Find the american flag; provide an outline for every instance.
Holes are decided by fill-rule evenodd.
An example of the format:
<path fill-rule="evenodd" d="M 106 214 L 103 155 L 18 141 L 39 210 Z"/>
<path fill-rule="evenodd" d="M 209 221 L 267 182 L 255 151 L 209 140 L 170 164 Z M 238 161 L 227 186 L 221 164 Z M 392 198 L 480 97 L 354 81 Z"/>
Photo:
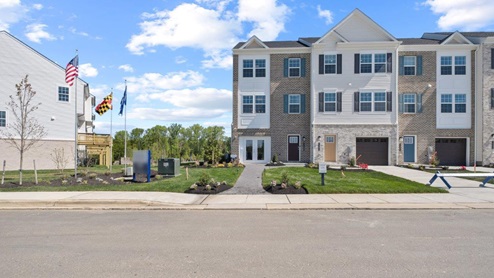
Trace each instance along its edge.
<path fill-rule="evenodd" d="M 67 65 L 65 70 L 66 76 L 65 74 L 65 78 L 66 84 L 67 82 L 69 86 L 72 86 L 76 77 L 78 76 L 78 55 L 76 55 Z"/>

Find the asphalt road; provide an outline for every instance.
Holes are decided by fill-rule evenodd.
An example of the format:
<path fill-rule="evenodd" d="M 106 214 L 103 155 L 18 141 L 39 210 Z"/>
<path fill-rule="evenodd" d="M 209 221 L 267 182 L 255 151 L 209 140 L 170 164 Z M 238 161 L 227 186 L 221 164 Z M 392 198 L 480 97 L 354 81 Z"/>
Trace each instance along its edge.
<path fill-rule="evenodd" d="M 255 211 L 0 211 L 0 277 L 7 277 L 492 277 L 494 270 L 494 219 L 492 210 L 349 211 L 322 210 L 306 211 Z"/>

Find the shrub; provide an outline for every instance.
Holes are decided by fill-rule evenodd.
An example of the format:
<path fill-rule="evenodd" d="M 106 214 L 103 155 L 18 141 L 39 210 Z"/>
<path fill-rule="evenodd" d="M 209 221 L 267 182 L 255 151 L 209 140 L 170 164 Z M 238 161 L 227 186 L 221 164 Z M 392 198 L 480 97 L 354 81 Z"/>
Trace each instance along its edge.
<path fill-rule="evenodd" d="M 278 157 L 276 153 L 273 155 L 272 161 L 273 163 L 277 163 L 278 161 Z"/>
<path fill-rule="evenodd" d="M 205 187 L 206 190 L 209 191 L 212 189 L 211 185 L 207 184 Z"/>
<path fill-rule="evenodd" d="M 425 166 L 424 165 L 420 165 L 419 167 L 419 171 L 420 170 L 424 171 L 425 170 Z"/>
<path fill-rule="evenodd" d="M 193 183 L 190 187 L 191 190 L 196 190 L 198 186 L 198 185 L 194 183 L 194 185 Z"/>
<path fill-rule="evenodd" d="M 296 189 L 300 189 L 302 186 L 301 181 L 297 181 L 294 185 L 294 186 Z"/>
<path fill-rule="evenodd" d="M 106 171 L 104 174 L 106 175 L 104 176 L 110 176 L 111 174 L 111 172 L 110 171 Z"/>
<path fill-rule="evenodd" d="M 159 180 L 163 179 L 163 175 L 155 175 L 155 179 L 158 180 Z"/>
<path fill-rule="evenodd" d="M 355 157 L 351 157 L 349 163 L 350 166 L 353 167 L 355 166 L 356 162 Z"/>
<path fill-rule="evenodd" d="M 281 182 L 287 184 L 288 184 L 289 180 L 288 173 L 287 171 L 282 171 L 281 174 Z"/>
<path fill-rule="evenodd" d="M 88 176 L 88 178 L 93 179 L 94 179 L 98 176 L 97 175 L 96 173 L 89 173 Z"/>
<path fill-rule="evenodd" d="M 233 167 L 233 164 L 230 162 L 225 165 L 229 168 Z"/>
<path fill-rule="evenodd" d="M 437 155 L 437 152 L 434 152 L 431 157 L 429 161 L 429 164 L 434 165 L 432 166 L 437 167 L 439 165 L 440 161 L 440 160 Z"/>
<path fill-rule="evenodd" d="M 211 179 L 211 177 L 209 173 L 205 171 L 202 171 L 201 175 L 198 182 L 199 184 L 204 185 L 208 184 L 208 183 Z"/>
<path fill-rule="evenodd" d="M 287 188 L 287 184 L 285 183 L 281 183 L 281 187 L 282 189 L 286 189 Z"/>

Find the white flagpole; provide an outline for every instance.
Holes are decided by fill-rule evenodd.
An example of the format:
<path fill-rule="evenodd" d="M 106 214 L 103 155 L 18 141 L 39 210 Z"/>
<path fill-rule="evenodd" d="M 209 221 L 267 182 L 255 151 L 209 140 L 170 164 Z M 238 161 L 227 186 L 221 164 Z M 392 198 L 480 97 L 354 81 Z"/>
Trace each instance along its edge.
<path fill-rule="evenodd" d="M 75 90 L 75 95 L 74 99 L 75 105 L 75 126 L 74 130 L 75 134 L 75 155 L 74 159 L 75 165 L 75 171 L 74 178 L 77 179 L 78 150 L 78 122 L 77 103 L 77 84 L 78 74 L 75 78 L 75 84 L 74 82 Z M 78 55 L 78 50 L 76 50 L 76 58 Z M 78 64 L 77 62 L 77 66 L 78 68 Z"/>
<path fill-rule="evenodd" d="M 126 110 L 127 112 L 126 105 L 127 107 L 126 102 L 127 102 L 125 99 L 124 109 L 125 113 L 124 120 L 124 127 L 125 131 L 124 140 L 124 170 L 125 172 L 123 173 L 127 174 L 126 170 L 127 162 L 127 136 L 126 121 L 126 117 L 127 115 Z M 127 85 L 127 82 L 125 79 L 125 89 Z M 125 93 L 127 93 L 126 90 Z"/>
<path fill-rule="evenodd" d="M 113 106 L 113 87 L 111 90 L 111 94 L 112 102 L 110 112 L 111 117 L 110 134 L 111 141 L 110 150 L 110 176 L 112 172 L 113 156 L 113 146 L 112 129 L 112 124 Z"/>

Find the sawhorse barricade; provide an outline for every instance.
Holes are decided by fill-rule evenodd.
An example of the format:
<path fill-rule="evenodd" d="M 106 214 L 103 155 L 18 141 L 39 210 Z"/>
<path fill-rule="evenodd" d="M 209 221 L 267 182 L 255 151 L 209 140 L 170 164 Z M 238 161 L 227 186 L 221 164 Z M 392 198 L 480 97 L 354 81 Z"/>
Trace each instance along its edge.
<path fill-rule="evenodd" d="M 431 179 L 426 185 L 430 186 L 437 178 L 440 178 L 446 185 L 450 190 L 451 186 L 445 178 L 446 177 L 485 177 L 485 178 L 479 186 L 481 187 L 485 187 L 485 184 L 494 178 L 494 173 L 441 173 L 438 171 Z"/>

